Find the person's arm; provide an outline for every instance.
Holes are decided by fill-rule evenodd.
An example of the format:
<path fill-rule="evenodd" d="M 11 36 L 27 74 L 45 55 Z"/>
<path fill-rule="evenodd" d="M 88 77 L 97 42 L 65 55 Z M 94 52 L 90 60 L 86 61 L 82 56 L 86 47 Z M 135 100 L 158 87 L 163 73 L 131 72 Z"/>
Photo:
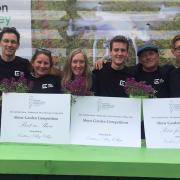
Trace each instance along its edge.
<path fill-rule="evenodd" d="M 106 56 L 102 58 L 97 60 L 96 61 L 94 65 L 94 67 L 97 71 L 98 70 L 102 69 L 104 63 L 105 65 L 106 63 L 111 61 L 111 57 L 110 56 Z"/>

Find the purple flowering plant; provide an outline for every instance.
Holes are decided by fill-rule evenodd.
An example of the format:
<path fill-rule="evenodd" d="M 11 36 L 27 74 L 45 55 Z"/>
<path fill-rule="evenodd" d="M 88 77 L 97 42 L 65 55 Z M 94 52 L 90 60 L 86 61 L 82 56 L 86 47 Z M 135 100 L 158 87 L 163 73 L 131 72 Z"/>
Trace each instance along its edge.
<path fill-rule="evenodd" d="M 133 78 L 127 78 L 125 85 L 125 89 L 126 93 L 130 96 L 144 97 L 148 97 L 152 98 L 155 97 L 155 92 L 154 88 L 150 85 L 147 85 L 146 82 L 142 81 L 137 82 L 135 79 L 136 78 L 131 77 Z"/>
<path fill-rule="evenodd" d="M 89 91 L 87 91 L 86 86 L 86 78 L 82 76 L 79 76 L 75 78 L 75 79 L 65 83 L 64 88 L 65 86 L 65 90 L 67 93 L 71 93 L 73 95 L 82 96 L 86 96 L 91 95 L 91 92 Z"/>
<path fill-rule="evenodd" d="M 6 92 L 4 93 L 10 92 L 25 93 L 32 89 L 33 84 L 32 82 L 27 80 L 24 76 L 21 76 L 17 81 L 14 77 L 9 79 L 7 78 L 2 79 L 0 82 L 0 92 Z M 1 99 L 2 97 L 0 97 L 0 101 L 2 101 L 2 99 Z"/>

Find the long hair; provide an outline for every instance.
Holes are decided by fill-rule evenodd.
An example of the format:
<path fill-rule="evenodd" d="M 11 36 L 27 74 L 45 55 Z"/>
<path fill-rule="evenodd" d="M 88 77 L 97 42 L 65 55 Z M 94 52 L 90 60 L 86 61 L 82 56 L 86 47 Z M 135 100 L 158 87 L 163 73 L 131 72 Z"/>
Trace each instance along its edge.
<path fill-rule="evenodd" d="M 91 89 L 92 83 L 92 79 L 90 70 L 87 56 L 83 50 L 79 48 L 74 50 L 73 50 L 68 57 L 68 58 L 63 69 L 63 70 L 62 87 L 64 88 L 66 83 L 72 81 L 74 79 L 74 75 L 72 71 L 71 65 L 73 57 L 78 54 L 80 53 L 84 56 L 85 62 L 85 68 L 83 73 L 82 76 L 86 78 L 86 91 L 89 91 Z"/>

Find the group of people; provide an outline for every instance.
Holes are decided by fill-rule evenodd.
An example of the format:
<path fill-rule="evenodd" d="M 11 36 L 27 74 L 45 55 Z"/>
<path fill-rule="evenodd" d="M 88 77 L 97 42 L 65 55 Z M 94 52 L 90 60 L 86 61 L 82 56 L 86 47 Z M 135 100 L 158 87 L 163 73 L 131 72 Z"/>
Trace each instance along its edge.
<path fill-rule="evenodd" d="M 176 97 L 180 97 L 180 90 L 179 86 L 178 81 L 180 77 L 180 67 L 175 68 L 173 65 L 168 65 L 160 66 L 159 63 L 160 56 L 159 55 L 159 51 L 158 47 L 152 44 L 147 43 L 143 45 L 138 47 L 137 55 L 140 62 L 137 65 L 130 67 L 125 66 L 128 56 L 129 42 L 125 37 L 121 36 L 116 36 L 111 40 L 110 45 L 111 61 L 99 60 L 96 63 L 96 70 L 94 71 L 96 75 L 95 82 L 95 86 L 97 95 L 109 96 L 124 97 L 128 97 L 124 90 L 126 79 L 130 77 L 134 77 L 138 81 L 143 81 L 147 83 L 145 84 L 151 85 L 154 89 L 155 97 L 161 98 Z M 172 43 L 172 53 L 176 59 L 176 64 L 178 65 L 180 58 L 180 33 L 173 38 Z"/>
<path fill-rule="evenodd" d="M 90 69 L 87 56 L 82 49 L 76 49 L 70 53 L 65 65 L 62 73 L 54 75 L 51 70 L 53 66 L 53 59 L 50 51 L 46 49 L 36 49 L 36 50 L 30 62 L 26 59 L 16 56 L 16 52 L 20 45 L 20 34 L 15 28 L 7 27 L 0 32 L 0 44 L 1 48 L 0 65 L 0 80 L 13 77 L 17 79 L 22 76 L 33 82 L 33 86 L 30 92 L 35 93 L 62 93 L 67 91 L 73 94 L 70 84 L 78 78 L 83 77 L 84 83 L 83 90 L 80 95 L 87 95 L 87 92 L 92 92 L 98 96 L 121 97 L 127 97 L 124 87 L 127 78 L 133 77 L 138 81 L 144 81 L 155 89 L 155 96 L 159 98 L 176 97 L 180 97 L 180 87 L 178 83 L 180 76 L 180 67 L 176 68 L 172 65 L 159 66 L 159 51 L 158 47 L 152 44 L 145 44 L 139 47 L 137 54 L 139 61 L 137 65 L 130 67 L 125 66 L 128 57 L 129 43 L 128 39 L 123 36 L 116 36 L 110 40 L 110 49 L 111 61 L 107 62 L 103 60 L 97 60 L 95 65 L 96 69 L 91 72 Z M 180 33 L 172 39 L 172 53 L 176 58 L 176 64 L 178 65 L 180 58 Z"/>
<path fill-rule="evenodd" d="M 36 50 L 30 62 L 26 59 L 16 56 L 16 52 L 20 45 L 20 33 L 14 28 L 7 27 L 9 28 L 3 28 L 0 34 L 0 45 L 1 49 L 0 64 L 0 81 L 6 78 L 13 78 L 17 79 L 23 76 L 34 83 L 30 93 L 62 93 L 67 91 L 73 94 L 77 93 L 71 89 L 71 84 L 79 78 L 83 78 L 83 90 L 81 89 L 81 95 L 88 95 L 88 92 L 94 92 L 94 95 L 100 96 L 119 97 L 127 97 L 127 95 L 124 88 L 127 77 L 133 77 L 138 81 L 144 81 L 155 89 L 156 97 L 162 98 L 171 97 L 180 97 L 180 86 L 178 82 L 180 78 L 180 67 L 175 67 L 172 65 L 159 66 L 159 51 L 158 47 L 152 44 L 145 44 L 139 47 L 137 54 L 140 63 L 132 67 L 127 67 L 126 62 L 128 57 L 129 43 L 128 39 L 123 36 L 115 36 L 110 42 L 110 49 L 111 61 L 107 62 L 101 59 L 96 62 L 96 69 L 91 72 L 87 57 L 82 49 L 75 49 L 69 56 L 64 67 L 63 72 L 55 75 L 51 71 L 53 64 L 51 52 L 46 49 L 36 49 Z M 176 58 L 176 64 L 180 64 L 180 34 L 174 37 L 172 41 L 172 53 Z"/>
<path fill-rule="evenodd" d="M 17 79 L 23 76 L 34 83 L 30 92 L 33 93 L 62 93 L 63 89 L 68 82 L 70 82 L 78 76 L 85 76 L 87 80 L 87 84 L 91 81 L 89 77 L 90 74 L 87 57 L 82 49 L 77 49 L 71 53 L 65 67 L 64 76 L 62 77 L 58 74 L 54 75 L 51 70 L 53 66 L 53 59 L 50 51 L 46 49 L 36 49 L 36 50 L 30 62 L 26 59 L 16 56 L 16 52 L 20 45 L 20 35 L 18 31 L 14 28 L 7 27 L 3 29 L 0 33 L 0 45 L 1 49 L 0 64 L 0 81 L 6 78 L 13 78 Z M 87 85 L 86 88 L 91 88 Z"/>

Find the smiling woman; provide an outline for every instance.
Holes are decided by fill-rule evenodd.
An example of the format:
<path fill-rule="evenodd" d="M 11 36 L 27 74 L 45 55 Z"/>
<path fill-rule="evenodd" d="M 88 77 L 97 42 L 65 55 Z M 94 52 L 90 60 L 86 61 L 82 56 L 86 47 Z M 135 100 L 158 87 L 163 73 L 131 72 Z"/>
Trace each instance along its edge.
<path fill-rule="evenodd" d="M 63 71 L 62 87 L 65 92 L 68 92 L 74 95 L 90 95 L 91 84 L 91 75 L 88 62 L 88 59 L 86 55 L 83 50 L 79 48 L 80 49 L 75 49 L 75 50 L 71 52 L 65 65 Z"/>
<path fill-rule="evenodd" d="M 45 49 L 37 49 L 31 60 L 32 71 L 31 73 L 30 80 L 34 81 L 33 82 L 33 87 L 31 91 L 31 93 L 60 93 L 61 91 L 60 84 L 60 80 L 59 76 L 52 75 L 50 72 L 53 65 L 53 61 L 52 59 L 51 52 Z"/>

